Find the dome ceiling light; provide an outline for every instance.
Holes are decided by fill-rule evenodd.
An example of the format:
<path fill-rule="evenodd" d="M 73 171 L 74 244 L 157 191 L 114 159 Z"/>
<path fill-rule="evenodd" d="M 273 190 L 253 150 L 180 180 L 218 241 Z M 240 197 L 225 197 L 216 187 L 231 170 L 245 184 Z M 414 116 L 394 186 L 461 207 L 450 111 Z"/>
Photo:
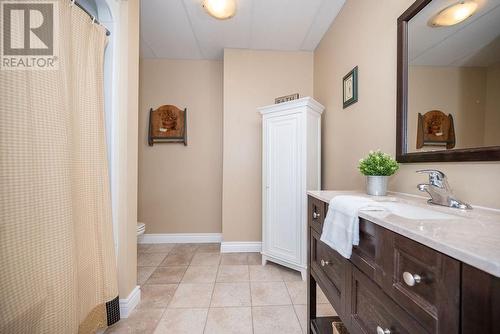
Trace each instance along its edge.
<path fill-rule="evenodd" d="M 236 5 L 235 0 L 203 0 L 202 5 L 207 12 L 209 14 L 215 18 L 221 20 L 229 19 L 235 15 L 236 9 Z"/>
<path fill-rule="evenodd" d="M 478 7 L 477 3 L 471 0 L 467 0 L 465 1 L 461 1 L 450 6 L 442 10 L 433 17 L 429 22 L 432 27 L 442 27 L 455 25 L 467 19 L 473 15 L 476 11 Z"/>

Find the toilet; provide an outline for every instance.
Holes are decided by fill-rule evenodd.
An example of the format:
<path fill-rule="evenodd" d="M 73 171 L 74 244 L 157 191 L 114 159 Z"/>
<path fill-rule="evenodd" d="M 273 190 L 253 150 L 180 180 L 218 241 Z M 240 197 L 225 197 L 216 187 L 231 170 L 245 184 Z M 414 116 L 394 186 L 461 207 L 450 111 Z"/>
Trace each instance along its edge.
<path fill-rule="evenodd" d="M 145 233 L 145 224 L 141 222 L 137 222 L 137 237 L 139 237 Z"/>

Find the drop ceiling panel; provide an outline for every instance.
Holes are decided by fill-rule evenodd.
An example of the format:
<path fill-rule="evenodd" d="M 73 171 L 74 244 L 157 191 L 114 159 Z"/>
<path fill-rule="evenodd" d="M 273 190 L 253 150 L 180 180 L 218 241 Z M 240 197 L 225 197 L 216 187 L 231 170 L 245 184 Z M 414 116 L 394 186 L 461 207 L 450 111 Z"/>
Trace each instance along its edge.
<path fill-rule="evenodd" d="M 254 0 L 254 18 L 252 26 L 252 32 L 251 49 L 258 49 L 299 50 L 313 23 L 317 13 L 323 0 L 308 0 L 306 6 L 304 6 L 304 0 L 289 0 L 285 2 L 281 1 L 259 0 Z"/>
<path fill-rule="evenodd" d="M 301 49 L 306 50 L 314 50 L 321 40 L 324 35 L 328 30 L 333 20 L 332 17 L 332 13 L 339 13 L 345 1 L 323 1 L 319 8 L 318 12 L 311 27 L 302 44 Z"/>
<path fill-rule="evenodd" d="M 216 59 L 222 59 L 223 48 L 241 48 L 269 50 L 283 50 L 292 51 L 305 50 L 310 51 L 314 50 L 346 0 L 237 0 L 237 13 L 232 19 L 221 21 L 210 17 L 201 6 L 201 0 L 141 0 L 141 57 L 146 58 Z"/>
<path fill-rule="evenodd" d="M 143 0 L 141 3 L 141 37 L 144 41 L 150 47 L 157 58 L 174 58 L 197 59 L 201 58 L 200 51 L 195 38 L 187 15 L 186 14 L 182 0 Z"/>

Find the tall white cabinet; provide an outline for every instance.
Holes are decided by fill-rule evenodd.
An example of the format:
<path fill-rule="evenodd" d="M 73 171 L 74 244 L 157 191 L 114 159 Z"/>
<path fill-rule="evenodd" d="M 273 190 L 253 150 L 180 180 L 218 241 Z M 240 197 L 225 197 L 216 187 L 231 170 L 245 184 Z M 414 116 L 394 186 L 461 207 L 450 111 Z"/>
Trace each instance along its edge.
<path fill-rule="evenodd" d="M 302 278 L 306 280 L 307 264 L 307 190 L 320 190 L 321 172 L 321 115 L 324 110 L 322 105 L 309 96 L 296 100 L 264 107 L 258 109 L 262 115 L 263 137 L 263 165 L 262 170 L 263 190 L 263 227 L 262 261 L 264 265 L 268 261 L 277 263 L 301 272 Z"/>

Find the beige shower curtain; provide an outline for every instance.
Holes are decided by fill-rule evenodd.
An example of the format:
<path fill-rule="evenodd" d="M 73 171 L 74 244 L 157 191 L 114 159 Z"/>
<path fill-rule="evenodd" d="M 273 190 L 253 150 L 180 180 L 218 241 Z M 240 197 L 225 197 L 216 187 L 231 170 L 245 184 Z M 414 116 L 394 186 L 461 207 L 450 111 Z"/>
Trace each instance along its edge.
<path fill-rule="evenodd" d="M 110 196 L 104 125 L 103 58 L 107 38 L 103 27 L 93 23 L 87 14 L 68 1 L 60 0 L 55 17 L 59 18 L 59 41 L 58 70 L 0 70 L 0 333 L 92 333 L 119 319 L 116 266 L 112 232 Z"/>

